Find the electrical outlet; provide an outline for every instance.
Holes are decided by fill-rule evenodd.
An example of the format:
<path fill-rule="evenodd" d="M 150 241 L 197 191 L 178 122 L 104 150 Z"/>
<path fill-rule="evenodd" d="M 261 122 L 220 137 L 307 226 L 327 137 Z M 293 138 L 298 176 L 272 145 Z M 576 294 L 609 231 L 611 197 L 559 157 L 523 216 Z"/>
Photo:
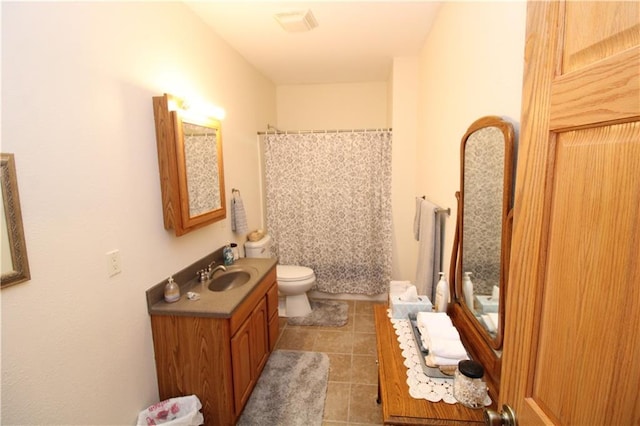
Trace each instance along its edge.
<path fill-rule="evenodd" d="M 107 260 L 107 271 L 109 278 L 122 272 L 121 265 L 120 253 L 118 249 L 106 252 Z"/>

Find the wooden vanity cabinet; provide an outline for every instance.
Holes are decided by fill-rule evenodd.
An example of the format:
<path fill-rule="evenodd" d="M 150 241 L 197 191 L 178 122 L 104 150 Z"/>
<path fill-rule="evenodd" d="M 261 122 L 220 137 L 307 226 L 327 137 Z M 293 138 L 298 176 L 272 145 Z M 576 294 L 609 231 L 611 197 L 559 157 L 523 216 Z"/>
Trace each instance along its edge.
<path fill-rule="evenodd" d="M 196 394 L 203 405 L 202 411 L 206 425 L 235 425 L 275 345 L 273 338 L 278 336 L 277 293 L 275 268 L 273 268 L 228 318 L 198 317 L 167 315 L 152 315 L 151 319 L 160 399 Z"/>

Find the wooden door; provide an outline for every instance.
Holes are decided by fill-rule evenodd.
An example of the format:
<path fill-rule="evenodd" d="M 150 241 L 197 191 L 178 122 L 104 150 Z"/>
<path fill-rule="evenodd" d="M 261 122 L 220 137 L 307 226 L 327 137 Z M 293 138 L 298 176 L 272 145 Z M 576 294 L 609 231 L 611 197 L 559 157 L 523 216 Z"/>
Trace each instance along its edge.
<path fill-rule="evenodd" d="M 515 210 L 500 401 L 513 407 L 519 424 L 639 425 L 640 419 L 640 1 L 625 2 L 530 2 L 528 6 L 523 103 L 515 201 Z"/>

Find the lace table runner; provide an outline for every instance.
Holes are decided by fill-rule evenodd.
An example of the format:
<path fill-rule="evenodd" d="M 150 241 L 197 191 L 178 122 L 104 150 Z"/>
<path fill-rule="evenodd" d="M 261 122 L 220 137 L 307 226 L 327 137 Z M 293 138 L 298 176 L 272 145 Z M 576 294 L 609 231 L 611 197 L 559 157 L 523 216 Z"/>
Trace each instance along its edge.
<path fill-rule="evenodd" d="M 453 377 L 449 378 L 436 378 L 428 376 L 424 373 L 413 336 L 413 332 L 410 323 L 409 319 L 395 319 L 391 318 L 391 313 L 388 309 L 388 315 L 398 337 L 399 345 L 402 350 L 402 354 L 405 359 L 404 364 L 407 369 L 407 381 L 410 396 L 416 399 L 423 399 L 433 402 L 443 401 L 449 404 L 454 404 L 458 402 L 453 395 Z M 485 402 L 485 406 L 491 405 L 491 400 L 488 394 Z"/>

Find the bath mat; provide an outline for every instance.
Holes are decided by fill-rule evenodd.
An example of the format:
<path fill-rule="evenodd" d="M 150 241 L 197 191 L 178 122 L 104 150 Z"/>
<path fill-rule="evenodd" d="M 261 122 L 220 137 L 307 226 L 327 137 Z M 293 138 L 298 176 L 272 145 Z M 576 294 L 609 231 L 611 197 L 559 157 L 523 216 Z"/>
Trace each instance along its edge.
<path fill-rule="evenodd" d="M 317 352 L 291 351 L 276 350 L 271 355 L 238 421 L 237 426 L 256 426 L 271 425 L 291 426 L 322 425 L 329 372 L 329 359 L 326 354 Z"/>
<path fill-rule="evenodd" d="M 348 303 L 343 301 L 325 300 L 310 300 L 312 311 L 309 315 L 302 317 L 289 317 L 287 323 L 290 325 L 316 326 L 339 327 L 343 326 L 347 323 L 348 317 Z"/>

